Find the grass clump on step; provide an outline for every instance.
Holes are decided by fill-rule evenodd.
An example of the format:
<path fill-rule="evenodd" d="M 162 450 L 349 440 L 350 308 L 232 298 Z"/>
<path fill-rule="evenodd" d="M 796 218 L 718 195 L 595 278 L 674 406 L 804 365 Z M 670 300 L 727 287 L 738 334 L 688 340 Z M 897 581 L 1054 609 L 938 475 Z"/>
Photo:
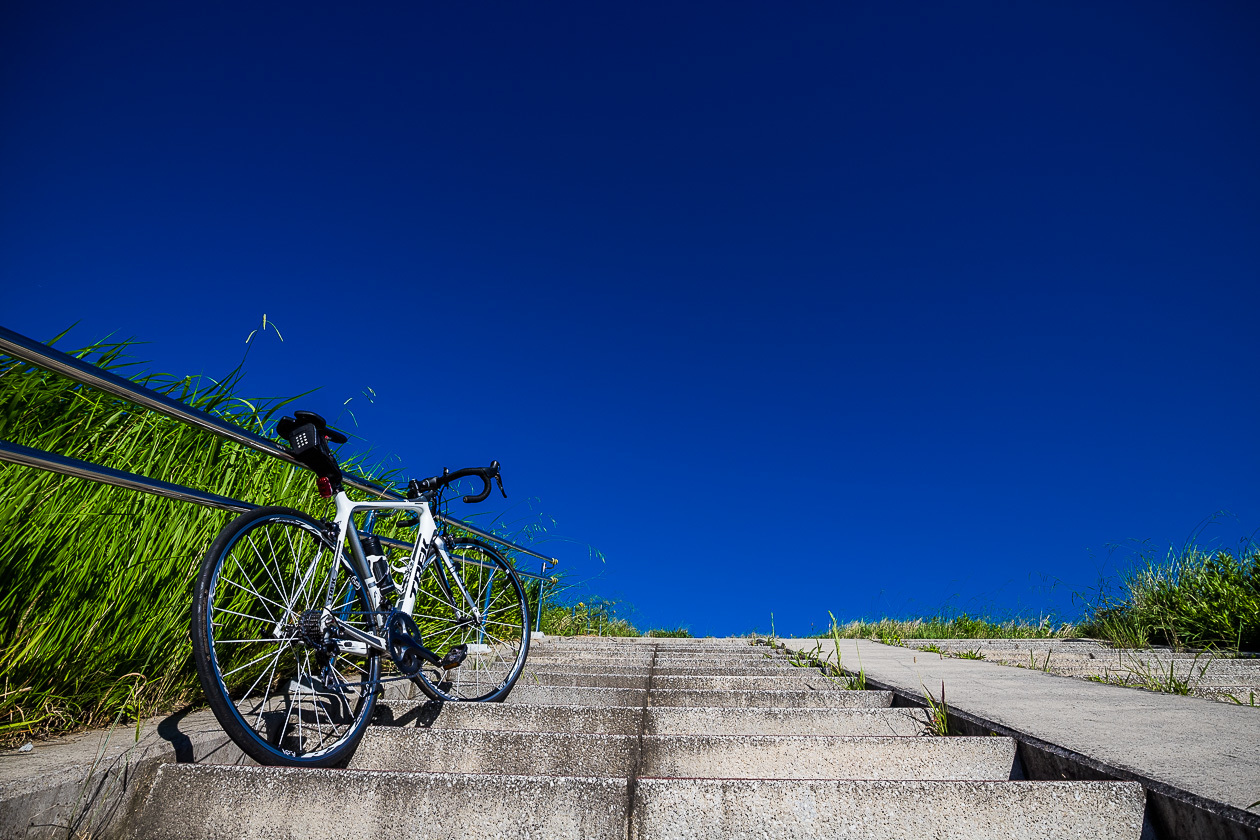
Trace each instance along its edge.
<path fill-rule="evenodd" d="M 544 607 L 540 628 L 546 635 L 557 636 L 655 637 L 666 638 L 692 638 L 691 634 L 687 628 L 641 630 L 625 617 L 617 615 L 617 602 L 595 597 L 582 601 L 566 603 L 556 598 L 556 594 L 548 590 L 548 605 Z M 530 600 L 537 608 L 536 594 L 530 592 Z"/>
<path fill-rule="evenodd" d="M 1020 619 L 997 621 L 963 615 L 948 617 L 940 616 L 899 620 L 886 618 L 876 621 L 857 620 L 838 627 L 840 638 L 867 639 L 900 646 L 908 639 L 974 639 L 997 638 L 1053 638 L 1077 635 L 1076 628 L 1069 624 L 1054 626 L 1046 617 L 1035 623 Z"/>

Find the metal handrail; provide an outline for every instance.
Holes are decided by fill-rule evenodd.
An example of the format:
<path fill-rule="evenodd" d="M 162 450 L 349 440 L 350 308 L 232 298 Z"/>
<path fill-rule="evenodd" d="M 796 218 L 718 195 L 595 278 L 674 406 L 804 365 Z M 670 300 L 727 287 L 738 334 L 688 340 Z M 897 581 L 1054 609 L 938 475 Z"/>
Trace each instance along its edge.
<path fill-rule="evenodd" d="M 115 469 L 6 441 L 0 439 L 0 461 L 11 463 L 133 490 L 180 501 L 190 502 L 233 512 L 242 513 L 257 509 L 257 505 Z"/>
<path fill-rule="evenodd" d="M 489 532 L 480 529 L 462 520 L 439 513 L 434 513 L 435 519 L 454 526 L 477 536 L 505 545 L 518 552 L 523 553 L 541 560 L 554 566 L 559 562 L 558 560 L 535 552 L 505 540 Z"/>
<path fill-rule="evenodd" d="M 197 428 L 304 468 L 284 446 L 213 415 L 199 410 L 103 369 L 0 326 L 0 351 L 29 363 L 152 410 Z M 345 483 L 378 498 L 403 499 L 397 492 L 353 476 L 344 476 Z"/>
<path fill-rule="evenodd" d="M 25 336 L 0 326 L 0 352 L 237 443 L 305 469 L 286 447 L 240 427 Z M 246 512 L 259 507 L 249 503 L 56 454 L 0 440 L 0 460 L 169 498 L 237 512 Z M 437 513 L 436 518 L 515 551 L 543 561 L 542 572 L 535 574 L 518 569 L 518 574 L 545 581 L 546 564 L 556 565 L 559 560 L 538 553 L 451 517 Z M 396 491 L 347 474 L 343 482 L 376 498 L 400 500 L 406 498 Z M 383 538 L 382 542 L 410 549 L 411 543 Z"/>
<path fill-rule="evenodd" d="M 162 481 L 137 474 L 107 467 L 6 441 L 0 439 L 0 461 L 36 468 L 55 473 L 95 481 L 103 484 L 129 489 L 179 501 L 189 502 L 242 514 L 257 509 L 258 505 Z M 413 543 L 380 536 L 381 543 L 408 551 L 415 547 Z M 495 569 L 493 564 L 461 556 L 461 562 Z M 525 577 L 546 581 L 547 576 L 518 569 L 517 574 Z M 459 527 L 466 527 L 454 519 Z"/>

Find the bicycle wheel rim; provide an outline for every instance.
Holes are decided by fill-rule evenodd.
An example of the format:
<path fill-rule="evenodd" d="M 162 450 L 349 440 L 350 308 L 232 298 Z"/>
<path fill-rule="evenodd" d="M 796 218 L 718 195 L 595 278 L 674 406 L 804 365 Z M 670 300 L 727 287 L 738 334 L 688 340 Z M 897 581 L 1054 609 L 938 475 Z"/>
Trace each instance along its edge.
<path fill-rule="evenodd" d="M 327 606 L 343 620 L 369 630 L 375 619 L 367 607 L 363 588 L 323 539 L 316 524 L 297 514 L 273 514 L 246 524 L 220 548 L 206 599 L 205 620 L 208 660 L 218 691 L 218 703 L 234 722 L 238 744 L 260 762 L 283 764 L 327 764 L 356 743 L 373 709 L 380 658 L 368 650 L 363 655 L 317 647 L 311 625 Z"/>

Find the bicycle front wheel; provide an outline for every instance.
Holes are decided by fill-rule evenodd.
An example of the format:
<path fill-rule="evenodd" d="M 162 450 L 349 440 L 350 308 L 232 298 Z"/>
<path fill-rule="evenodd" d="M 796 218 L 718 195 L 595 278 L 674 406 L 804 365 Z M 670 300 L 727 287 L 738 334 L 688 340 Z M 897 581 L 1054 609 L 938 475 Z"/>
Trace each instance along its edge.
<path fill-rule="evenodd" d="M 332 617 L 374 633 L 379 622 L 367 601 L 366 589 L 322 533 L 318 521 L 294 509 L 271 507 L 248 512 L 227 525 L 205 555 L 194 592 L 191 629 L 195 664 L 210 706 L 225 731 L 244 752 L 261 764 L 329 767 L 349 757 L 363 734 L 374 708 L 380 668 L 379 653 L 362 644 L 339 640 Z"/>
<path fill-rule="evenodd" d="M 421 568 L 413 616 L 426 647 L 444 657 L 463 646 L 465 657 L 458 667 L 444 669 L 425 664 L 413 680 L 433 700 L 494 702 L 505 700 L 524 667 L 529 648 L 530 618 L 525 592 L 514 569 L 498 551 L 482 541 L 467 539 L 453 541 L 447 549 L 456 571 L 476 608 L 471 610 L 442 559 L 432 554 Z"/>

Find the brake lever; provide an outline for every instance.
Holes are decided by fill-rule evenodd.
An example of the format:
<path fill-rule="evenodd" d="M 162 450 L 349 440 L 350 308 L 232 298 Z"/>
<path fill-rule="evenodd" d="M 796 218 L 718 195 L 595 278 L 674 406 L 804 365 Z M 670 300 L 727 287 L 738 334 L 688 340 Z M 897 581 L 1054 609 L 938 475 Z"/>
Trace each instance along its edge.
<path fill-rule="evenodd" d="M 495 478 L 503 498 L 507 499 L 507 495 L 504 488 L 502 480 L 500 475 L 496 475 Z"/>

